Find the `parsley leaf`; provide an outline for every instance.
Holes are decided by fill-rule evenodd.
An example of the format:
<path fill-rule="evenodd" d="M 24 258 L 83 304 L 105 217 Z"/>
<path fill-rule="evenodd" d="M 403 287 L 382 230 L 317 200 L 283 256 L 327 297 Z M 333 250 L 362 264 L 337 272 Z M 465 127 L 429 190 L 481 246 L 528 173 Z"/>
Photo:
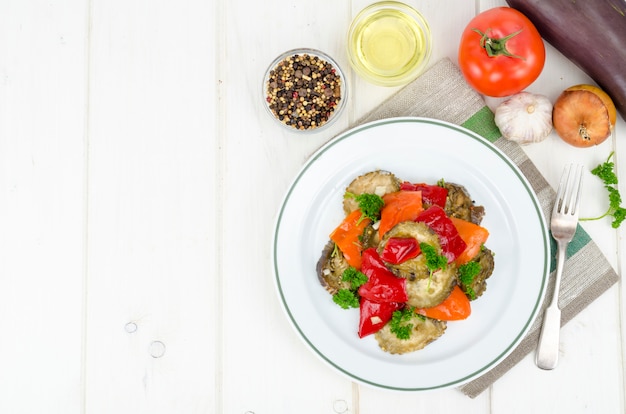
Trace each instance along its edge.
<path fill-rule="evenodd" d="M 470 300 L 474 300 L 476 297 L 475 291 L 471 286 L 476 276 L 480 273 L 481 267 L 478 262 L 469 262 L 464 264 L 459 267 L 459 280 L 461 283 L 465 293 L 469 296 Z"/>
<path fill-rule="evenodd" d="M 436 248 L 433 246 L 424 242 L 420 242 L 420 248 L 422 252 L 426 259 L 426 265 L 429 271 L 429 279 L 427 288 L 430 289 L 430 282 L 432 278 L 434 272 L 440 269 L 446 269 L 448 261 L 446 257 L 438 254 Z"/>
<path fill-rule="evenodd" d="M 401 310 L 397 310 L 393 312 L 392 317 L 390 321 L 390 331 L 395 334 L 398 339 L 402 339 L 406 340 L 410 338 L 412 329 L 413 329 L 413 324 L 409 323 L 415 315 L 414 308 L 410 307 L 406 307 Z"/>
<path fill-rule="evenodd" d="M 368 280 L 367 276 L 353 267 L 350 267 L 343 271 L 342 277 L 342 281 L 349 282 L 351 286 L 351 290 L 357 290 L 361 285 L 365 284 Z"/>
<path fill-rule="evenodd" d="M 345 197 L 353 197 L 357 202 L 362 213 L 362 217 L 359 221 L 363 220 L 364 218 L 368 218 L 374 222 L 380 220 L 380 212 L 384 204 L 383 199 L 379 196 L 375 194 L 365 193 L 356 195 L 347 191 Z"/>
<path fill-rule="evenodd" d="M 438 254 L 436 248 L 428 243 L 422 242 L 420 244 L 420 248 L 426 259 L 426 264 L 431 273 L 437 270 L 441 269 L 445 269 L 447 265 L 447 257 Z"/>
<path fill-rule="evenodd" d="M 608 192 L 609 206 L 608 210 L 603 214 L 597 217 L 591 218 L 582 218 L 579 220 L 584 221 L 598 220 L 608 216 L 613 216 L 612 227 L 617 229 L 626 218 L 626 208 L 621 206 L 622 200 L 617 186 L 618 182 L 618 179 L 614 171 L 614 164 L 611 160 L 614 154 L 612 151 L 606 161 L 593 169 L 591 173 L 599 178 L 603 181 L 605 187 Z"/>
<path fill-rule="evenodd" d="M 359 300 L 356 294 L 352 291 L 348 289 L 340 289 L 337 293 L 333 295 L 333 301 L 337 304 L 344 309 L 355 308 L 359 308 Z"/>
<path fill-rule="evenodd" d="M 595 167 L 591 172 L 591 173 L 599 178 L 603 181 L 605 185 L 617 184 L 618 182 L 617 176 L 614 172 L 614 163 L 610 161 L 614 153 L 612 151 L 607 160 L 603 163 Z"/>
<path fill-rule="evenodd" d="M 368 280 L 367 276 L 353 267 L 347 267 L 342 274 L 342 281 L 350 283 L 350 288 L 339 289 L 333 296 L 333 301 L 344 309 L 355 308 L 359 308 L 359 300 L 358 289 L 361 285 L 365 284 Z"/>

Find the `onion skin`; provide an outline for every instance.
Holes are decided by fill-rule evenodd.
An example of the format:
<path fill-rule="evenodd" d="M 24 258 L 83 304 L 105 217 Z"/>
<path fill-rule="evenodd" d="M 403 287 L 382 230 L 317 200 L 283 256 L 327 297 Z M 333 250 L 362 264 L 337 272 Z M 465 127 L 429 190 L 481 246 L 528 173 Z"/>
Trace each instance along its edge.
<path fill-rule="evenodd" d="M 526 15 L 537 28 L 542 37 L 593 79 L 612 99 L 622 118 L 626 120 L 626 72 L 623 67 L 626 60 L 626 48 L 624 44 L 626 37 L 626 3 L 622 0 L 585 0 L 581 1 L 561 0 L 506 0 L 508 5 Z"/>
<path fill-rule="evenodd" d="M 558 135 L 566 142 L 577 147 L 584 148 L 601 144 L 611 135 L 616 121 L 616 109 L 610 97 L 602 90 L 592 85 L 575 85 L 563 91 L 554 103 L 553 114 L 553 126 Z"/>

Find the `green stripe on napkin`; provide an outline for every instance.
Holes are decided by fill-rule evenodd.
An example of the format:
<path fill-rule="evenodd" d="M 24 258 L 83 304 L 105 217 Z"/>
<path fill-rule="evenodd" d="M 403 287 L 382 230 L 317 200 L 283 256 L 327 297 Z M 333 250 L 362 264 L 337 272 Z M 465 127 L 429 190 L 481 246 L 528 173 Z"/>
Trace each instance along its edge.
<path fill-rule="evenodd" d="M 519 145 L 503 138 L 494 122 L 494 116 L 482 97 L 467 84 L 457 66 L 448 59 L 442 59 L 421 76 L 400 90 L 367 115 L 359 120 L 357 124 L 388 118 L 411 116 L 433 118 L 463 126 L 481 135 L 498 147 L 518 166 L 533 188 L 541 205 L 544 216 L 549 219 L 556 194 Z M 568 249 L 568 260 L 565 266 L 559 297 L 562 313 L 562 325 L 569 321 L 590 303 L 618 281 L 619 277 L 588 234 L 579 226 L 576 234 Z M 482 376 L 460 387 L 461 391 L 472 398 L 478 395 L 527 355 L 536 350 L 543 314 L 543 310 L 531 327 L 527 335 L 513 352 L 497 366 Z M 553 284 L 550 282 L 546 294 L 548 298 L 552 296 Z M 547 307 L 549 300 L 545 300 L 543 307 Z M 555 244 L 552 249 L 554 257 Z"/>
<path fill-rule="evenodd" d="M 460 126 L 462 126 L 477 133 L 493 143 L 498 140 L 501 136 L 500 132 L 494 121 L 494 115 L 488 106 L 484 106 Z"/>

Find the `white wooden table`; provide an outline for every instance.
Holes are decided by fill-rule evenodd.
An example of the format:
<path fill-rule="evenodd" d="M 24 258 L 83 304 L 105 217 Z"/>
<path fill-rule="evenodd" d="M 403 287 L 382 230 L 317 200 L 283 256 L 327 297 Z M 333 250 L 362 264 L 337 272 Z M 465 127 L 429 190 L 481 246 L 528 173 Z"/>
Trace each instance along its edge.
<path fill-rule="evenodd" d="M 355 384 L 323 364 L 298 338 L 282 311 L 273 284 L 269 252 L 274 217 L 288 185 L 310 154 L 396 90 L 367 84 L 350 70 L 345 53 L 345 34 L 352 17 L 370 1 L 131 0 L 0 0 L 0 414 L 146 413 L 402 413 L 433 412 L 496 413 L 623 413 L 625 409 L 626 312 L 624 287 L 617 284 L 562 329 L 561 360 L 556 371 L 539 371 L 530 355 L 480 396 L 471 400 L 456 389 L 417 394 L 388 392 Z M 260 82 L 267 65 L 282 51 L 301 46 L 325 50 L 347 70 L 352 96 L 340 120 L 328 130 L 305 139 L 278 128 L 263 111 Z M 446 55 L 456 62 L 457 41 L 464 26 L 480 10 L 505 4 L 503 0 L 410 0 L 429 20 L 435 40 L 431 64 Z M 582 150 L 565 145 L 556 135 L 525 149 L 551 184 L 555 187 L 564 164 L 575 160 L 593 168 L 615 150 L 619 161 L 626 155 L 626 125 L 620 117 L 614 139 L 594 148 Z M 555 99 L 565 87 L 591 80 L 548 44 L 547 64 L 540 78 L 527 89 Z M 613 231 L 608 220 L 583 224 L 618 272 L 626 258 L 621 245 L 625 230 Z M 602 186 L 588 178 L 582 215 L 603 211 L 607 198 Z M 620 169 L 620 181 L 626 182 L 626 169 Z"/>

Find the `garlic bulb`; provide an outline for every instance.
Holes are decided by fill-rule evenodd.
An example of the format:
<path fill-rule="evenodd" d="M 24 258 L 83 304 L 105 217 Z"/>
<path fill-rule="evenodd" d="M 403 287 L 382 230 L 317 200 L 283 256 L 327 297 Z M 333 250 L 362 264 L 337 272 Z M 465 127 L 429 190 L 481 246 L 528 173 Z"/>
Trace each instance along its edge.
<path fill-rule="evenodd" d="M 542 141 L 549 135 L 553 128 L 552 119 L 552 104 L 548 98 L 542 95 L 534 94 L 527 92 L 520 92 L 503 102 L 496 108 L 495 115 L 495 122 L 503 136 L 507 139 L 523 145 Z"/>

